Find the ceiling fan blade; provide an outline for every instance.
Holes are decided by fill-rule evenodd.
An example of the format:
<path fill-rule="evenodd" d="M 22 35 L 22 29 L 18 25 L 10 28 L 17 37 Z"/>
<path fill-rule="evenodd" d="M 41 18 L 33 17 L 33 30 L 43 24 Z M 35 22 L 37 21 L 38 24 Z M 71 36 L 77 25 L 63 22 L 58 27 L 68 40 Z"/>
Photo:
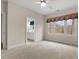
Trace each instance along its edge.
<path fill-rule="evenodd" d="M 54 0 L 46 0 L 46 3 L 48 3 L 51 4 L 49 3 L 56 1 Z"/>
<path fill-rule="evenodd" d="M 52 5 L 48 4 L 47 3 L 46 8 L 52 9 L 54 7 Z"/>
<path fill-rule="evenodd" d="M 50 1 L 51 0 L 46 0 L 46 3 L 49 3 Z"/>
<path fill-rule="evenodd" d="M 42 4 L 39 2 L 35 2 L 35 4 Z"/>

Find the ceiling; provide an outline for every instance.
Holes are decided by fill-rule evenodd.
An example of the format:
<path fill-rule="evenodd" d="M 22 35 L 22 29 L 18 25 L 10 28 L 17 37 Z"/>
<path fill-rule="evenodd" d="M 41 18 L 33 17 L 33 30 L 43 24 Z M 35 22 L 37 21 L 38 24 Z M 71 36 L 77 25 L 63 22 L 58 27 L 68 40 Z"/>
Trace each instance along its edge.
<path fill-rule="evenodd" d="M 35 3 L 35 2 L 39 2 L 41 0 L 8 0 L 10 1 L 17 4 L 29 9 L 30 9 L 40 14 L 45 15 L 59 11 L 66 10 L 73 9 L 78 7 L 78 0 L 46 0 L 47 2 L 47 7 L 43 8 L 40 7 L 40 5 Z"/>

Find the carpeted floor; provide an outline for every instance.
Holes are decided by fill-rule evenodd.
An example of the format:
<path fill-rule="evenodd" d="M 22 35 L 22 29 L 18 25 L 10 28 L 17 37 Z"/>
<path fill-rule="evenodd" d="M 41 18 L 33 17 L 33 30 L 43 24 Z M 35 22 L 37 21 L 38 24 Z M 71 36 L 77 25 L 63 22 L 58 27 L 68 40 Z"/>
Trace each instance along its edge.
<path fill-rule="evenodd" d="M 77 51 L 78 53 L 77 49 L 79 49 L 77 47 L 65 45 L 57 43 L 45 41 L 39 41 L 41 42 L 27 43 L 26 46 L 19 47 L 14 49 L 8 50 L 1 54 L 1 59 L 78 59 L 77 56 Z"/>

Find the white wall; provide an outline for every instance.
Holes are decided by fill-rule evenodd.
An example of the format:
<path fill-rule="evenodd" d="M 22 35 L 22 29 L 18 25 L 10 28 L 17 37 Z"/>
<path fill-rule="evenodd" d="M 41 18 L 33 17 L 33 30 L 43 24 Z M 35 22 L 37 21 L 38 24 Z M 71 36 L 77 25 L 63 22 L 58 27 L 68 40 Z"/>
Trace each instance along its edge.
<path fill-rule="evenodd" d="M 62 34 L 48 34 L 47 28 L 48 30 L 47 26 L 48 26 L 46 22 L 47 18 L 56 17 L 56 16 L 60 16 L 73 13 L 77 12 L 77 9 L 73 9 L 71 10 L 58 12 L 48 15 L 45 17 L 45 22 L 44 20 L 45 24 L 45 26 L 44 24 L 45 28 L 44 31 L 45 29 L 44 38 L 46 40 L 58 42 L 64 43 L 72 45 L 77 45 L 78 42 L 76 41 L 78 41 L 77 36 L 77 35 L 72 35 Z M 77 34 L 77 21 L 75 27 L 76 27 L 76 31 L 75 29 L 76 34 Z"/>
<path fill-rule="evenodd" d="M 11 48 L 21 45 L 24 45 L 25 43 L 25 27 L 26 17 L 30 16 L 35 18 L 36 20 L 35 19 L 36 25 L 36 29 L 35 27 L 36 33 L 35 32 L 36 38 L 35 36 L 36 40 L 37 41 L 42 40 L 43 36 L 42 38 L 43 34 L 42 32 L 43 30 L 43 16 L 32 11 L 23 7 L 18 5 L 11 2 L 8 2 L 8 14 L 7 27 L 8 27 L 7 30 L 8 33 L 7 34 L 8 37 L 7 38 L 8 49 Z"/>

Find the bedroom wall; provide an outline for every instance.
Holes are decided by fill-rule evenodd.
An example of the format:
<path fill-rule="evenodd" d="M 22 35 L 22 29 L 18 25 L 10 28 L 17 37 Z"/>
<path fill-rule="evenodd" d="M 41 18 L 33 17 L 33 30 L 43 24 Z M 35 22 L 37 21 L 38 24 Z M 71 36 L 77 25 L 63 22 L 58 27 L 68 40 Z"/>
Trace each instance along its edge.
<path fill-rule="evenodd" d="M 45 26 L 44 24 L 45 28 L 44 31 L 45 29 L 44 38 L 46 40 L 52 41 L 59 42 L 63 43 L 77 46 L 78 42 L 77 36 L 78 30 L 77 31 L 78 27 L 77 29 L 78 24 L 77 26 L 78 22 L 77 24 L 78 21 L 75 22 L 75 26 L 76 30 L 75 31 L 76 35 L 72 35 L 62 34 L 55 34 L 51 33 L 53 34 L 48 34 L 47 28 L 48 30 L 47 26 L 48 26 L 46 22 L 46 19 L 52 17 L 60 16 L 73 13 L 77 12 L 77 9 L 71 9 L 73 10 L 62 11 L 51 14 L 50 14 L 46 16 L 45 17 L 45 22 L 44 20 L 45 24 Z"/>
<path fill-rule="evenodd" d="M 7 27 L 8 27 L 7 30 L 8 33 L 7 34 L 8 38 L 7 36 L 7 42 L 8 46 L 7 44 L 8 48 L 9 49 L 15 47 L 20 46 L 25 44 L 25 27 L 26 17 L 30 16 L 35 18 L 36 20 L 35 19 L 36 25 L 35 31 L 36 29 L 35 37 L 35 41 L 39 41 L 43 39 L 43 32 L 42 34 L 43 30 L 43 16 L 28 9 L 14 3 L 10 2 L 8 2 L 8 14 Z"/>

